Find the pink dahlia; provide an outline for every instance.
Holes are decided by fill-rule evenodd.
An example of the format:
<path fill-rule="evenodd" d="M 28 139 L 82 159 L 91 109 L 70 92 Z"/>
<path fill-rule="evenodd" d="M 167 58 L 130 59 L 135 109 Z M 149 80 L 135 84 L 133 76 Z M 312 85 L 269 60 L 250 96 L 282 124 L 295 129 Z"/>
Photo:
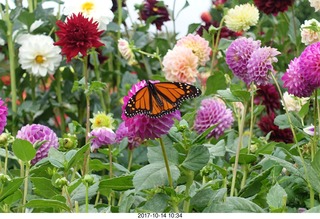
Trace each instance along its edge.
<path fill-rule="evenodd" d="M 226 52 L 226 62 L 234 74 L 235 75 L 246 83 L 248 84 L 249 83 L 251 79 L 248 74 L 247 64 L 253 52 L 259 48 L 261 44 L 260 40 L 256 41 L 251 38 L 248 38 L 242 37 L 233 41 L 228 48 Z"/>
<path fill-rule="evenodd" d="M 205 66 L 206 62 L 210 59 L 211 48 L 209 46 L 209 42 L 207 41 L 203 38 L 198 35 L 188 34 L 188 35 L 183 37 L 177 41 L 176 46 L 183 46 L 191 49 L 194 54 L 198 57 L 198 61 L 199 65 L 204 66 Z"/>
<path fill-rule="evenodd" d="M 5 125 L 6 127 L 7 121 L 8 110 L 7 106 L 6 106 L 4 101 L 0 98 L 0 135 L 4 130 Z"/>
<path fill-rule="evenodd" d="M 26 140 L 33 144 L 37 142 L 45 141 L 38 149 L 35 157 L 32 161 L 31 159 L 31 164 L 33 165 L 42 159 L 48 156 L 48 152 L 50 148 L 51 147 L 58 148 L 59 144 L 57 135 L 48 127 L 40 124 L 36 124 L 28 125 L 30 124 L 27 125 L 22 127 L 18 132 L 16 136 L 16 138 Z"/>
<path fill-rule="evenodd" d="M 275 111 L 275 110 L 280 109 L 280 97 L 278 92 L 276 88 L 273 84 L 269 84 L 265 85 L 260 85 L 258 88 L 254 101 L 255 104 L 257 105 L 261 104 L 265 106 L 268 114 Z"/>
<path fill-rule="evenodd" d="M 288 6 L 289 7 L 293 4 L 294 0 L 258 0 L 254 0 L 254 3 L 258 9 L 266 14 L 271 14 L 276 15 L 280 12 L 284 12 L 288 10 Z"/>
<path fill-rule="evenodd" d="M 295 95 L 293 96 L 302 97 L 310 97 L 315 88 L 315 87 L 310 85 L 310 83 L 305 77 L 302 71 L 300 70 L 299 61 L 300 58 L 295 58 L 289 63 L 288 68 L 283 76 L 282 75 L 283 86 L 288 89 L 288 93 Z"/>
<path fill-rule="evenodd" d="M 276 57 L 274 57 L 280 54 L 281 54 L 277 49 L 269 47 L 261 47 L 263 48 L 259 48 L 252 53 L 247 65 L 248 73 L 249 79 L 250 77 L 250 82 L 253 82 L 258 85 L 263 85 L 267 84 L 269 80 L 269 76 L 268 73 L 269 71 L 273 71 L 273 68 L 272 63 L 278 61 Z"/>
<path fill-rule="evenodd" d="M 320 60 L 320 42 L 318 42 L 310 45 L 306 47 L 304 51 L 301 54 L 299 58 L 299 63 L 298 63 L 301 73 L 301 74 L 304 78 L 311 86 L 316 87 L 320 87 L 320 64 L 319 66 Z"/>
<path fill-rule="evenodd" d="M 119 143 L 125 138 L 127 137 L 128 141 L 128 147 L 130 150 L 134 149 L 134 148 L 139 146 L 144 141 L 139 137 L 135 137 L 133 134 L 135 133 L 130 133 L 128 132 L 128 128 L 125 124 L 125 122 L 122 122 L 119 126 L 117 130 L 116 131 L 116 142 Z"/>
<path fill-rule="evenodd" d="M 112 129 L 105 127 L 99 127 L 101 128 L 96 128 L 92 130 L 89 134 L 89 137 L 93 137 L 93 138 L 91 142 L 91 151 L 93 151 L 103 146 L 106 146 L 115 143 L 116 138 L 116 134 L 112 131 Z"/>
<path fill-rule="evenodd" d="M 128 137 L 130 143 L 138 142 L 138 143 L 148 139 L 153 139 L 161 137 L 161 135 L 167 134 L 174 123 L 174 119 L 180 120 L 181 117 L 179 109 L 174 112 L 165 115 L 160 118 L 151 118 L 145 115 L 141 115 L 139 114 L 134 116 L 130 118 L 125 115 L 124 111 L 127 104 L 130 98 L 139 90 L 147 85 L 146 81 L 142 81 L 137 83 L 132 86 L 128 93 L 128 96 L 125 96 L 123 100 L 124 102 L 122 109 L 122 116 L 121 116 L 124 121 L 126 127 L 127 127 L 129 135 Z"/>
<path fill-rule="evenodd" d="M 165 73 L 165 77 L 168 81 L 172 81 L 188 83 L 194 83 L 198 74 L 198 69 L 197 71 L 198 63 L 198 57 L 193 53 L 192 49 L 184 47 L 178 46 L 174 46 L 173 50 L 169 50 L 163 59 L 163 64 L 164 68 L 163 69 Z"/>
<path fill-rule="evenodd" d="M 197 112 L 194 124 L 194 129 L 200 134 L 210 127 L 216 125 L 218 125 L 208 134 L 207 138 L 213 137 L 218 138 L 223 134 L 226 129 L 230 128 L 234 120 L 234 119 L 232 115 L 232 111 L 226 107 L 225 103 L 222 100 L 213 98 L 210 98 L 202 100 L 201 105 L 198 111 Z"/>

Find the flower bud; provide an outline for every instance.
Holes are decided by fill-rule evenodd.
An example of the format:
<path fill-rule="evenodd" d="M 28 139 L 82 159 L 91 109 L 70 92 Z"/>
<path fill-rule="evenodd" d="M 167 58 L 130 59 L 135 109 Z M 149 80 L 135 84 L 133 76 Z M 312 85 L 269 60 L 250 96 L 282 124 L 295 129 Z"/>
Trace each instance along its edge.
<path fill-rule="evenodd" d="M 60 189 L 61 188 L 66 185 L 68 185 L 69 182 L 68 181 L 66 178 L 67 177 L 61 177 L 63 178 L 59 178 L 55 181 L 56 187 L 57 185 Z"/>
<path fill-rule="evenodd" d="M 11 177 L 5 174 L 0 173 L 0 183 L 5 184 L 7 182 L 12 181 L 12 179 L 10 178 Z"/>
<path fill-rule="evenodd" d="M 88 185 L 89 186 L 93 185 L 94 183 L 94 177 L 92 175 L 86 174 L 83 179 L 83 183 Z"/>
<path fill-rule="evenodd" d="M 0 136 L 0 145 L 6 145 L 8 142 L 8 133 L 2 133 Z"/>

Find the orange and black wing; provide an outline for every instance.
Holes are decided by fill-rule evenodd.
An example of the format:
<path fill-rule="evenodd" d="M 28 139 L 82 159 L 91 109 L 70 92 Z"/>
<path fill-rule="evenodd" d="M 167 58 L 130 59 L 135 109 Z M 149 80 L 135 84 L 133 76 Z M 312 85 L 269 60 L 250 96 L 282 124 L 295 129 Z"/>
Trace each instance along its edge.
<path fill-rule="evenodd" d="M 149 90 L 148 86 L 141 88 L 135 95 L 134 95 L 130 98 L 127 104 L 124 112 L 127 117 L 132 117 L 138 114 L 149 114 L 151 107 L 152 102 L 151 101 L 151 94 Z"/>

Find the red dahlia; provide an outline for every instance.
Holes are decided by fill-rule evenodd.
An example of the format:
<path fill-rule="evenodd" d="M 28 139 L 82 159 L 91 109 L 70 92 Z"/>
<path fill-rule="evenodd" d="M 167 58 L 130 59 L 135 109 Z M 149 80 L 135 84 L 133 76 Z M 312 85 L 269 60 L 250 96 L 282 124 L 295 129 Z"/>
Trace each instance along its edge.
<path fill-rule="evenodd" d="M 280 109 L 280 97 L 278 92 L 276 88 L 273 84 L 269 84 L 265 85 L 262 85 L 258 86 L 258 88 L 254 101 L 255 104 L 257 105 L 261 104 L 265 106 L 268 114 L 272 112 L 275 112 L 276 109 Z"/>
<path fill-rule="evenodd" d="M 163 24 L 163 23 L 170 20 L 168 11 L 166 7 L 163 2 L 164 1 L 150 0 L 145 0 L 141 8 L 140 9 L 140 16 L 142 20 L 146 21 L 149 17 L 153 16 L 155 17 L 153 21 L 151 23 L 156 25 L 156 28 L 160 31 Z"/>
<path fill-rule="evenodd" d="M 67 56 L 67 62 L 71 61 L 72 58 L 76 56 L 80 53 L 86 57 L 88 49 L 97 48 L 104 45 L 100 40 L 100 35 L 104 32 L 98 30 L 98 22 L 93 22 L 93 19 L 86 18 L 80 13 L 77 15 L 73 14 L 67 18 L 67 22 L 65 23 L 60 20 L 56 23 L 60 30 L 56 31 L 57 36 L 59 37 L 59 41 L 53 44 L 62 47 L 62 54 Z"/>
<path fill-rule="evenodd" d="M 254 0 L 254 3 L 258 9 L 266 14 L 271 14 L 276 15 L 280 12 L 283 12 L 288 10 L 288 6 L 289 7 L 293 4 L 294 0 Z"/>

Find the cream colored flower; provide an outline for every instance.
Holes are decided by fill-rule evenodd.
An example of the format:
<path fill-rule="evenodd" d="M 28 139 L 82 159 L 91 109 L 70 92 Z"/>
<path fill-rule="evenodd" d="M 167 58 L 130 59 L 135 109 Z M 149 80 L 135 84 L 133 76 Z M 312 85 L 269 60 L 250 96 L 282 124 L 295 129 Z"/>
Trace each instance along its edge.
<path fill-rule="evenodd" d="M 169 50 L 163 59 L 163 63 L 165 75 L 165 78 L 169 81 L 174 81 L 188 83 L 194 83 L 198 74 L 198 69 L 197 71 L 198 63 L 198 57 L 194 54 L 190 48 L 188 48 L 180 46 L 177 46 L 172 49 L 174 50 Z"/>
<path fill-rule="evenodd" d="M 290 94 L 286 91 L 283 95 L 284 103 L 285 101 L 288 111 L 297 112 L 299 112 L 304 104 L 306 104 L 309 99 L 308 97 L 306 98 L 300 98 Z M 284 107 L 284 104 L 282 100 L 281 102 Z"/>
<path fill-rule="evenodd" d="M 309 20 L 306 20 L 303 25 L 302 23 L 300 30 L 301 30 L 301 40 L 305 45 L 309 45 L 316 42 L 320 41 L 320 34 L 319 32 L 320 28 L 320 24 L 317 20 L 313 19 Z"/>
<path fill-rule="evenodd" d="M 316 11 L 320 10 L 320 0 L 309 0 L 310 4 L 310 6 L 315 8 L 315 12 Z"/>
<path fill-rule="evenodd" d="M 73 14 L 77 14 L 80 12 L 86 17 L 91 18 L 99 23 L 99 29 L 102 30 L 106 30 L 108 24 L 113 20 L 114 16 L 113 12 L 111 10 L 113 4 L 111 0 L 65 0 L 63 14 L 69 16 Z"/>
<path fill-rule="evenodd" d="M 28 35 L 22 42 L 21 46 L 19 49 L 19 63 L 21 64 L 21 68 L 26 70 L 29 73 L 33 75 L 38 76 L 45 77 L 48 73 L 53 75 L 57 67 L 59 67 L 62 57 L 60 54 L 61 49 L 57 46 L 53 45 L 54 41 L 51 37 L 43 35 Z"/>
<path fill-rule="evenodd" d="M 259 12 L 257 8 L 253 5 L 248 3 L 246 4 L 238 5 L 228 11 L 226 16 L 225 17 L 225 23 L 228 29 L 238 32 L 239 31 L 246 31 L 252 26 L 257 24 L 259 17 Z"/>
<path fill-rule="evenodd" d="M 135 64 L 136 62 L 135 57 L 132 50 L 131 49 L 129 43 L 125 40 L 120 38 L 118 41 L 118 49 L 121 55 L 128 61 L 129 65 Z"/>
<path fill-rule="evenodd" d="M 210 59 L 209 57 L 211 52 L 211 48 L 209 46 L 209 42 L 205 40 L 205 39 L 198 35 L 188 34 L 188 35 L 178 40 L 176 46 L 184 46 L 188 48 L 192 49 L 193 52 L 198 58 L 199 65 L 204 66 L 205 66 L 206 62 Z"/>
<path fill-rule="evenodd" d="M 93 113 L 93 118 L 89 120 L 92 124 L 91 128 L 93 129 L 105 127 L 107 128 L 114 129 L 113 122 L 114 124 L 114 120 L 111 113 L 107 114 L 103 112 L 99 112 L 97 113 Z"/>

